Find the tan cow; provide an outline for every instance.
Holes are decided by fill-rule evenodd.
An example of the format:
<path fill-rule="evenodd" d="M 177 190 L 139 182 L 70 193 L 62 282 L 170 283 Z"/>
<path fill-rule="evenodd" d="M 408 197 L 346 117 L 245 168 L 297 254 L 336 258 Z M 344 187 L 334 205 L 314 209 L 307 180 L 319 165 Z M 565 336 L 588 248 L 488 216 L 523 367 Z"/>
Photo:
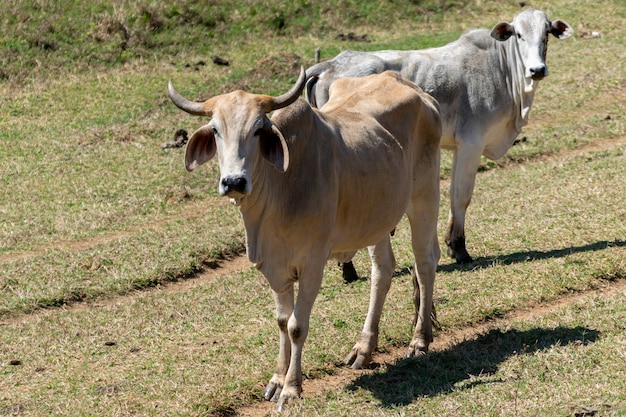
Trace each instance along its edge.
<path fill-rule="evenodd" d="M 178 94 L 170 82 L 169 93 L 175 105 L 189 113 L 213 118 L 192 135 L 187 146 L 185 164 L 190 171 L 210 160 L 217 153 L 220 171 L 219 193 L 236 201 L 245 225 L 248 257 L 268 280 L 275 300 L 280 342 L 276 371 L 264 392 L 265 399 L 276 401 L 279 411 L 288 400 L 300 396 L 302 388 L 301 359 L 303 346 L 309 330 L 309 317 L 321 283 L 325 264 L 330 257 L 344 259 L 367 245 L 372 261 L 370 305 L 361 335 L 345 362 L 355 368 L 367 366 L 377 345 L 379 320 L 395 265 L 389 234 L 406 212 L 410 222 L 417 275 L 414 279 L 416 312 L 414 334 L 407 356 L 427 351 L 432 338 L 431 308 L 435 273 L 440 253 L 436 233 L 439 199 L 439 149 L 441 123 L 436 101 L 409 82 L 390 72 L 363 78 L 347 78 L 332 84 L 329 102 L 318 111 L 299 97 L 305 85 L 305 72 L 302 68 L 299 79 L 290 91 L 276 98 L 237 91 L 212 98 L 202 103 L 188 101 Z M 294 300 L 294 286 L 298 282 L 298 298 Z M 271 120 L 266 115 L 274 110 Z"/>

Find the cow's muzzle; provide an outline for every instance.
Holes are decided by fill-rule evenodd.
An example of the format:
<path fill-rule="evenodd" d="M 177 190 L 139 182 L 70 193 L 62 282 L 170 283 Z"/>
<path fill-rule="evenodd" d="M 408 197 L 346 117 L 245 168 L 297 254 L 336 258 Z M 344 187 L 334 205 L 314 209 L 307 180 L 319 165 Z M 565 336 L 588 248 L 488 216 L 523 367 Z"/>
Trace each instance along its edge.
<path fill-rule="evenodd" d="M 532 79 L 537 81 L 542 80 L 546 75 L 547 77 L 547 68 L 544 64 L 539 66 L 530 68 L 529 70 Z"/>
<path fill-rule="evenodd" d="M 226 177 L 221 179 L 219 190 L 221 195 L 232 196 L 238 196 L 246 194 L 247 183 L 247 179 L 244 177 Z"/>

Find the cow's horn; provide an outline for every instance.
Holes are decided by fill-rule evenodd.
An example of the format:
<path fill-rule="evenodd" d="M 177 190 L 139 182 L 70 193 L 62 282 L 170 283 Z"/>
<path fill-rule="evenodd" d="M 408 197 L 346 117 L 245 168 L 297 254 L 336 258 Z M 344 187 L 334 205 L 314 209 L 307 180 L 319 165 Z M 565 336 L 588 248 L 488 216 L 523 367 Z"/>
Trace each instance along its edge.
<path fill-rule="evenodd" d="M 203 102 L 195 102 L 188 100 L 183 97 L 175 90 L 171 81 L 171 79 L 168 84 L 168 92 L 171 99 L 176 106 L 182 110 L 193 115 L 206 116 L 211 116 L 211 112 Z"/>
<path fill-rule="evenodd" d="M 306 74 L 305 70 L 302 65 L 299 77 L 294 86 L 287 92 L 277 97 L 272 97 L 272 110 L 277 110 L 287 106 L 293 103 L 301 94 L 305 86 L 306 80 Z"/>

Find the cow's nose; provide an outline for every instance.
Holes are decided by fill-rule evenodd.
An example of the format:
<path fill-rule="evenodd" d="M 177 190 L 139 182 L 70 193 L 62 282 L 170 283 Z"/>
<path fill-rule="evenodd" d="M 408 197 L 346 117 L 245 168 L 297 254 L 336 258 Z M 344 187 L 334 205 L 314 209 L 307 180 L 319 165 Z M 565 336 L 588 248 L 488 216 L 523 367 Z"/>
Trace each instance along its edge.
<path fill-rule="evenodd" d="M 226 177 L 221 180 L 223 193 L 226 195 L 233 192 L 244 193 L 246 188 L 247 182 L 246 178 L 242 177 Z"/>
<path fill-rule="evenodd" d="M 541 65 L 531 68 L 530 67 L 530 72 L 532 79 L 539 80 L 544 78 L 547 74 L 547 69 L 545 65 Z"/>

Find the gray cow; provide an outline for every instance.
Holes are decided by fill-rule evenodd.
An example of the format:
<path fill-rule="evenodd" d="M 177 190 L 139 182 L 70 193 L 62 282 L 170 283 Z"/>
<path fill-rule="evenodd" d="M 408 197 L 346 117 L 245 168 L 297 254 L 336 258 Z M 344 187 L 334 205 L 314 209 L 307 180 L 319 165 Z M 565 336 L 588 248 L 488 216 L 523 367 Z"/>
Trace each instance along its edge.
<path fill-rule="evenodd" d="M 471 199 L 481 155 L 491 159 L 499 159 L 507 152 L 528 120 L 528 116 L 539 81 L 548 75 L 546 56 L 549 33 L 560 39 L 570 38 L 574 30 L 563 20 L 550 21 L 544 12 L 531 9 L 527 9 L 515 16 L 512 23 L 500 22 L 490 31 L 484 29 L 472 30 L 446 46 L 424 50 L 364 52 L 344 51 L 331 60 L 314 65 L 307 70 L 307 97 L 312 104 L 322 108 L 328 99 L 328 89 L 332 82 L 343 77 L 357 77 L 391 70 L 414 82 L 439 102 L 443 126 L 442 147 L 453 151 L 452 175 L 450 193 L 450 211 L 445 239 L 449 253 L 459 264 L 473 261 L 466 248 L 464 224 L 466 211 Z"/>

